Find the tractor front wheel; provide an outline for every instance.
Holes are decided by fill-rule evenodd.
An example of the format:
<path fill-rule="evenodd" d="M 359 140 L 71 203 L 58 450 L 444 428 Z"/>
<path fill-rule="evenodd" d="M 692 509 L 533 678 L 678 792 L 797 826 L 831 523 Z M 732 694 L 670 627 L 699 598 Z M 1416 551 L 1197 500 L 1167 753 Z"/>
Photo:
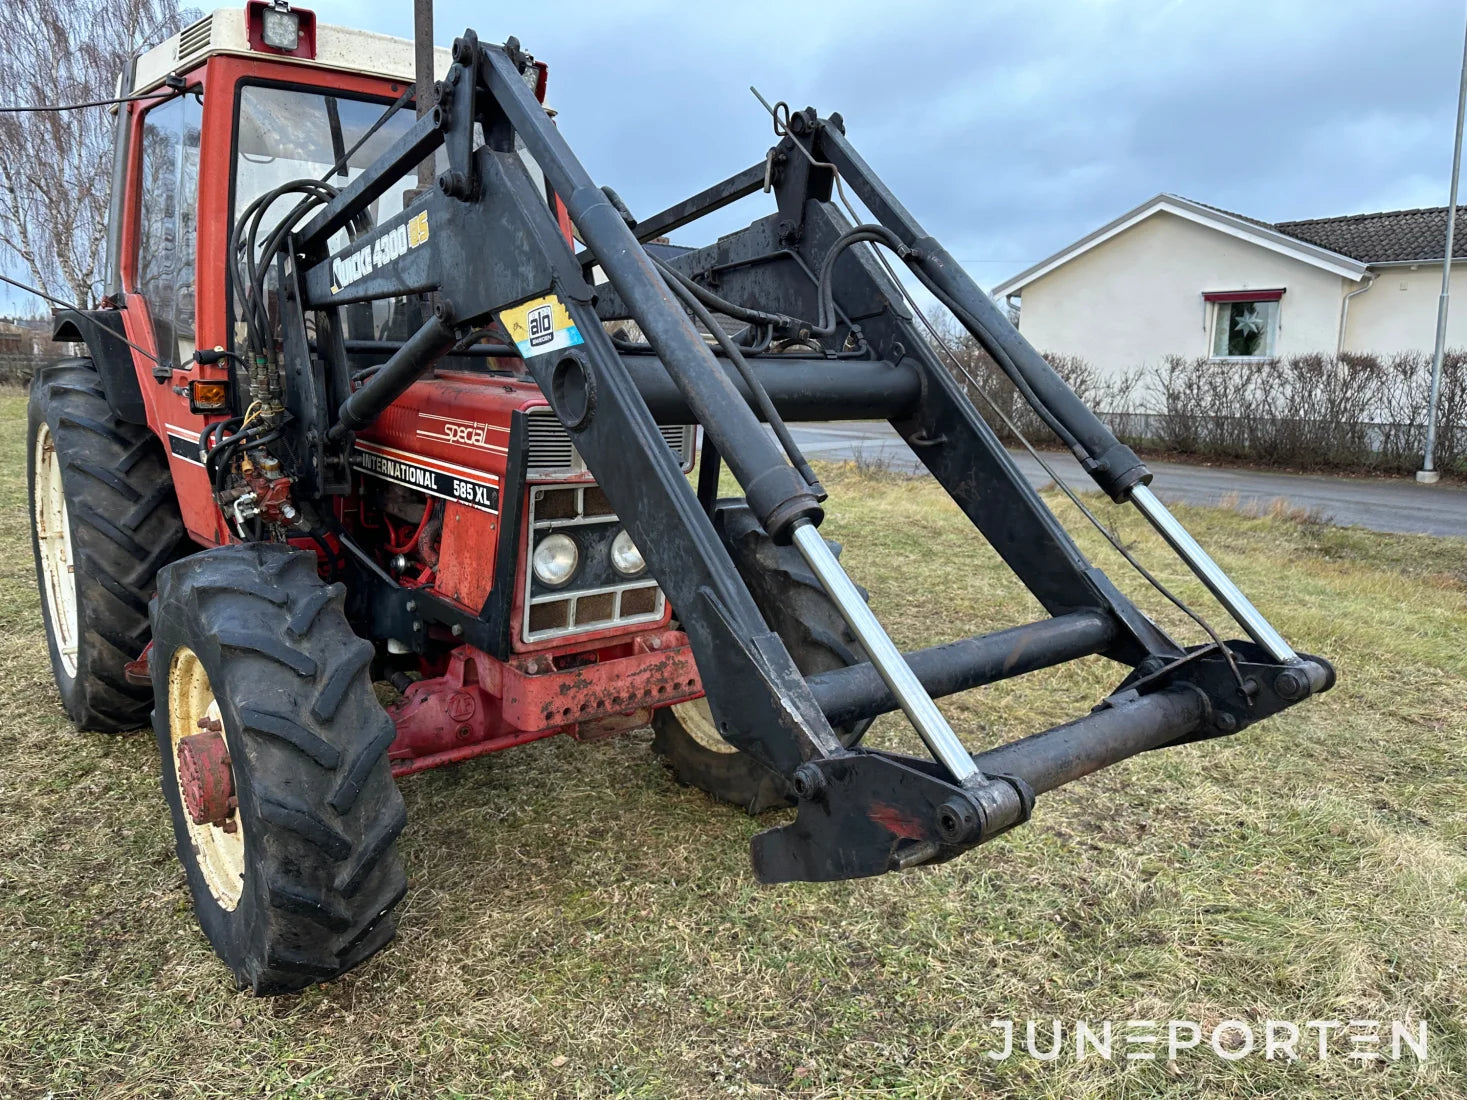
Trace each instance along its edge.
<path fill-rule="evenodd" d="M 320 581 L 314 555 L 276 544 L 248 544 L 206 550 L 163 569 L 153 610 L 154 725 L 162 759 L 162 784 L 199 922 L 215 950 L 232 969 L 239 984 L 261 994 L 281 994 L 338 976 L 374 955 L 394 934 L 393 910 L 404 895 L 407 883 L 394 844 L 406 821 L 404 804 L 391 776 L 386 752 L 396 730 L 372 691 L 369 675 L 373 646 L 354 634 L 343 612 L 344 587 Z"/>
<path fill-rule="evenodd" d="M 720 509 L 719 524 L 739 572 L 769 626 L 780 636 L 800 672 L 807 676 L 861 662 L 865 655 L 838 610 L 793 546 L 777 546 L 745 506 Z M 653 712 L 654 749 L 681 782 L 754 813 L 795 803 L 788 780 L 724 739 L 718 731 L 707 701 L 702 698 Z M 871 725 L 868 719 L 835 731 L 845 745 L 854 745 Z M 841 546 L 830 542 L 837 556 Z"/>

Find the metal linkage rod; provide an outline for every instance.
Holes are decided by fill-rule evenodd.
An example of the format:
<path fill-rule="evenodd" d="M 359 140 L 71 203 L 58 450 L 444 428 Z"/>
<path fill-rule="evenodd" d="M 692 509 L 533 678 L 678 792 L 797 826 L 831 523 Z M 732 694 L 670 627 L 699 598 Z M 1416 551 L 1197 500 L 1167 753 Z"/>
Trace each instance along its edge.
<path fill-rule="evenodd" d="M 637 222 L 633 231 L 638 240 L 645 242 L 661 236 L 716 211 L 761 189 L 765 180 L 766 165 L 763 161 L 746 169 L 665 210 Z M 594 260 L 594 256 L 586 251 L 576 255 L 579 262 Z"/>
<path fill-rule="evenodd" d="M 799 522 L 793 528 L 793 542 L 852 630 L 871 662 L 936 760 L 944 766 L 958 783 L 982 778 L 972 756 L 960 741 L 844 571 L 816 527 L 808 522 Z"/>
<path fill-rule="evenodd" d="M 436 361 L 454 345 L 456 338 L 450 326 L 438 316 L 429 318 L 388 360 L 367 383 L 350 395 L 341 405 L 337 423 L 329 429 L 328 438 L 334 441 L 344 439 L 349 432 L 357 430 L 371 423 Z"/>
<path fill-rule="evenodd" d="M 1296 652 L 1156 496 L 1147 485 L 1136 485 L 1130 491 L 1129 498 L 1163 538 L 1186 563 L 1250 637 L 1280 663 L 1293 663 L 1299 659 Z"/>

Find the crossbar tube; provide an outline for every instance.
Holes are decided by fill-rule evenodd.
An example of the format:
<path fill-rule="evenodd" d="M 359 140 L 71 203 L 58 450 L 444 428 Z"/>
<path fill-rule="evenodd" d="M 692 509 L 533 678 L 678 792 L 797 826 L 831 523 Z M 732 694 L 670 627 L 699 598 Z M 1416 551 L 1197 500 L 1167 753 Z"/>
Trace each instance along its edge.
<path fill-rule="evenodd" d="M 1117 635 L 1113 619 L 1098 611 L 1081 611 L 903 654 L 903 659 L 929 695 L 936 699 L 1103 651 Z M 838 727 L 898 709 L 897 701 L 872 664 L 864 662 L 810 676 L 807 682 L 831 725 Z"/>
<path fill-rule="evenodd" d="M 1068 723 L 974 756 L 975 764 L 990 776 L 1012 776 L 1023 780 L 1037 794 L 1049 791 L 1145 751 L 1164 746 L 1196 730 L 1206 715 L 1210 705 L 1201 690 L 1191 686 L 1178 686 L 1105 708 Z"/>
<path fill-rule="evenodd" d="M 778 412 L 785 420 L 808 421 L 859 419 L 894 419 L 908 414 L 921 399 L 921 382 L 917 370 L 909 364 L 895 365 L 881 361 L 853 360 L 827 360 L 773 356 L 747 360 Z M 688 423 L 693 413 L 681 391 L 656 357 L 642 355 L 622 355 L 622 361 L 658 423 Z M 752 392 L 726 357 L 718 357 L 718 364 L 747 402 L 752 402 Z"/>

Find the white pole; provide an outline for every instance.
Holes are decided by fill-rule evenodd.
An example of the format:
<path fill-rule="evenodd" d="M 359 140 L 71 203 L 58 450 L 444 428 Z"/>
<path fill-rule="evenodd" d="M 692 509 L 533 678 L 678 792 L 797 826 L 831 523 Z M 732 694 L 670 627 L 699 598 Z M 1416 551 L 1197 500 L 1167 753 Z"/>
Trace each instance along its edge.
<path fill-rule="evenodd" d="M 1462 146 L 1464 115 L 1467 110 L 1467 39 L 1464 39 L 1464 50 L 1459 93 L 1443 265 L 1442 287 L 1439 301 L 1427 419 L 1423 466 L 1416 476 L 1417 482 L 1434 483 L 1439 480 L 1439 472 L 1434 469 L 1434 453 L 1436 438 L 1436 424 L 1439 401 L 1449 301 L 1450 281 Z"/>

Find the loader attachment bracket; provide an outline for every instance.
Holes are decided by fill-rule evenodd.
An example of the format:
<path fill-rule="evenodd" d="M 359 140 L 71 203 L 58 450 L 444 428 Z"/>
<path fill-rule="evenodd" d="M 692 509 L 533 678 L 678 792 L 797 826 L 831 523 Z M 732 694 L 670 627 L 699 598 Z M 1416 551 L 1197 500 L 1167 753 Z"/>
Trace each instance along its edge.
<path fill-rule="evenodd" d="M 859 750 L 806 763 L 794 775 L 794 786 L 800 801 L 795 823 L 758 834 L 751 840 L 751 855 L 756 875 L 762 882 L 827 881 L 874 876 L 890 871 L 945 861 L 1027 820 L 1034 804 L 1034 792 L 1021 777 L 991 776 L 963 786 L 940 778 L 935 763 L 883 752 Z"/>
<path fill-rule="evenodd" d="M 1290 664 L 1273 663 L 1255 643 L 1228 642 L 1231 664 L 1214 645 L 1195 647 L 1179 659 L 1145 661 L 1087 716 L 973 756 L 980 775 L 956 785 L 934 761 L 860 748 L 807 762 L 794 772 L 793 784 L 800 801 L 794 823 L 755 835 L 750 846 L 756 874 L 763 882 L 824 881 L 863 877 L 946 861 L 1030 818 L 1036 796 L 1139 753 L 1235 733 L 1334 685 L 1334 669 L 1321 658 L 1305 656 Z"/>
<path fill-rule="evenodd" d="M 1037 796 L 1144 751 L 1233 733 L 1333 685 L 1327 662 L 1297 654 L 1149 490 L 1150 472 L 1024 338 L 944 248 L 906 210 L 849 142 L 839 117 L 773 110 L 779 141 L 766 159 L 644 220 L 591 179 L 538 99 L 519 43 L 482 45 L 470 31 L 459 39 L 434 113 L 418 120 L 297 232 L 282 274 L 292 317 L 283 333 L 293 386 L 317 393 L 290 410 L 325 445 L 301 450 L 308 485 L 338 490 L 353 440 L 460 343 L 488 325 L 524 333 L 512 368 L 534 381 L 674 611 L 693 651 L 716 730 L 726 743 L 788 781 L 799 798 L 796 820 L 752 839 L 754 866 L 764 882 L 857 878 L 947 860 L 1029 819 Z M 818 530 L 826 493 L 784 426 L 787 418 L 830 420 L 854 415 L 884 417 L 1047 614 L 1043 619 L 902 654 Z M 1017 467 L 957 377 L 918 328 L 894 271 L 870 245 L 880 244 L 940 301 L 1112 500 L 1137 507 L 1253 640 L 1184 649 L 1093 565 Z M 743 506 L 776 546 L 789 547 L 844 621 L 864 658 L 835 669 L 801 671 L 717 527 L 720 468 L 740 486 Z M 976 753 L 963 744 L 934 699 L 1091 655 L 1135 669 L 1088 715 Z M 460 627 L 464 641 L 498 654 L 510 651 L 509 603 L 522 534 L 512 498 L 524 492 L 525 466 L 509 467 L 495 591 L 479 615 L 453 619 L 383 573 L 374 589 L 379 621 Z M 433 313 L 353 390 L 339 311 L 349 304 L 431 294 Z M 639 243 L 695 221 L 764 186 L 776 207 L 741 230 L 663 260 Z M 360 232 L 336 255 L 327 242 L 440 145 L 449 169 L 396 216 Z M 836 728 L 901 709 L 932 760 L 843 745 Z M 696 494 L 658 424 L 699 424 L 706 459 Z M 871 218 L 854 226 L 833 200 L 838 182 L 866 206 Z M 325 370 L 310 368 L 305 312 L 312 312 Z M 516 413 L 510 460 L 527 448 L 526 417 Z M 409 243 L 383 264 L 366 261 L 388 238 Z M 641 333 L 633 339 L 608 327 L 629 320 Z M 726 333 L 716 313 L 739 323 Z"/>
<path fill-rule="evenodd" d="M 1333 686 L 1335 678 L 1333 667 L 1325 659 L 1301 653 L 1293 663 L 1282 664 L 1273 660 L 1256 643 L 1234 640 L 1225 643 L 1233 659 L 1230 663 L 1214 645 L 1191 647 L 1184 658 L 1156 668 L 1154 663 L 1145 662 L 1132 672 L 1103 705 L 1109 706 L 1170 685 L 1190 685 L 1205 694 L 1210 703 L 1207 719 L 1196 728 L 1166 744 L 1173 745 L 1231 735 Z"/>

